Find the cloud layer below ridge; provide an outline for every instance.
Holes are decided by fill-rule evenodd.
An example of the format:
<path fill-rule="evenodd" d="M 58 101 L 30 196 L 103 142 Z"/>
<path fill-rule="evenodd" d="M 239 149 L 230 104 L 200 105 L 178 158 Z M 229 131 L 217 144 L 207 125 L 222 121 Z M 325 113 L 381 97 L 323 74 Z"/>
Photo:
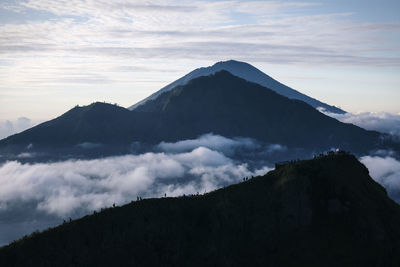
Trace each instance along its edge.
<path fill-rule="evenodd" d="M 351 123 L 368 130 L 373 130 L 394 135 L 400 136 L 400 114 L 391 113 L 385 112 L 366 112 L 354 113 L 348 112 L 344 114 L 340 114 L 332 113 L 325 111 L 324 108 L 318 108 L 319 111 L 342 122 L 347 123 Z"/>
<path fill-rule="evenodd" d="M 88 212 L 112 205 L 113 203 L 122 204 L 134 199 L 138 196 L 160 196 L 166 194 L 172 196 L 208 191 L 213 190 L 221 186 L 236 182 L 246 176 L 265 174 L 270 169 L 264 168 L 251 172 L 246 164 L 235 162 L 220 152 L 203 147 L 198 147 L 189 152 L 172 154 L 160 153 L 150 153 L 91 160 L 70 160 L 62 162 L 52 163 L 24 164 L 14 161 L 6 163 L 0 167 L 0 210 L 6 210 L 10 203 L 17 201 L 38 203 L 36 209 L 60 216 L 67 216 L 79 212 Z"/>

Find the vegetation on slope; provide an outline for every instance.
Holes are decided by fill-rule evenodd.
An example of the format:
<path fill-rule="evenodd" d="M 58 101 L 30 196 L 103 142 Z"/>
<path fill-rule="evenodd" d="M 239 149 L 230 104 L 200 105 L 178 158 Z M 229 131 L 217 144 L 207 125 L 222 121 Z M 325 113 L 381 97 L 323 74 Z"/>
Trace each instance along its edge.
<path fill-rule="evenodd" d="M 371 179 L 366 168 L 353 156 L 345 154 L 322 156 L 312 160 L 286 163 L 265 175 L 203 195 L 172 198 L 149 199 L 133 202 L 122 207 L 111 208 L 20 240 L 0 249 L 0 266 L 7 266 L 400 266 L 400 207 L 387 197 L 385 189 Z"/>

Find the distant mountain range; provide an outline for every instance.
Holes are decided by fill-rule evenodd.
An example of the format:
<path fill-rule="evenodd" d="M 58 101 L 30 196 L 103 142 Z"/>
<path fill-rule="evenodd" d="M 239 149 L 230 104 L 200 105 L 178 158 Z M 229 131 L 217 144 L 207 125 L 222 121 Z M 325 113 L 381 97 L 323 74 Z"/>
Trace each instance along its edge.
<path fill-rule="evenodd" d="M 338 108 L 321 102 L 315 99 L 301 93 L 277 81 L 253 66 L 247 63 L 233 60 L 219 62 L 209 67 L 195 69 L 186 75 L 164 87 L 150 96 L 130 107 L 127 109 L 133 110 L 143 104 L 150 100 L 154 100 L 163 93 L 171 90 L 178 86 L 184 85 L 193 79 L 203 76 L 208 76 L 222 70 L 227 71 L 236 76 L 251 82 L 257 83 L 278 93 L 291 99 L 296 99 L 305 102 L 315 108 L 321 107 L 330 112 L 342 114 L 346 112 Z"/>
<path fill-rule="evenodd" d="M 400 265 L 400 206 L 388 198 L 384 188 L 372 180 L 366 167 L 353 156 L 339 153 L 305 161 L 286 163 L 264 176 L 252 178 L 240 183 L 204 195 L 184 196 L 175 198 L 145 199 L 120 207 L 110 208 L 40 233 L 35 233 L 0 249 L 0 266 L 7 266 L 344 266 L 383 266 L 388 267 Z"/>
<path fill-rule="evenodd" d="M 162 141 L 171 142 L 195 138 L 206 133 L 212 133 L 228 137 L 248 137 L 262 142 L 282 144 L 290 148 L 304 149 L 307 153 L 325 151 L 335 147 L 358 153 L 365 153 L 372 149 L 378 148 L 381 143 L 381 133 L 368 131 L 354 125 L 342 123 L 321 113 L 301 100 L 290 99 L 256 83 L 250 82 L 233 75 L 225 70 L 208 76 L 201 76 L 175 88 L 164 92 L 154 99 L 150 99 L 132 110 L 104 103 L 96 103 L 83 107 L 76 107 L 57 118 L 0 141 L 0 150 L 2 154 L 23 152 L 27 147 L 53 149 L 60 149 L 64 147 L 77 147 L 83 144 L 109 145 L 123 148 L 119 153 L 126 153 L 129 145 L 134 142 L 138 142 L 149 145 L 154 145 Z"/>

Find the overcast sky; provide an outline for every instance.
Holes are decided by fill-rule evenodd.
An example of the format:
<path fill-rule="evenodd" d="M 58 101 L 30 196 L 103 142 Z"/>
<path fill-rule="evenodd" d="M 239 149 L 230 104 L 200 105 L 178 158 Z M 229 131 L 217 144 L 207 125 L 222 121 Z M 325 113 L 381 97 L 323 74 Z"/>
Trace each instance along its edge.
<path fill-rule="evenodd" d="M 0 120 L 15 120 L 20 117 L 26 117 L 32 120 L 46 120 L 60 115 L 77 104 L 85 105 L 95 101 L 106 101 L 128 107 L 195 68 L 211 65 L 220 60 L 234 59 L 248 62 L 273 77 L 289 86 L 318 99 L 352 112 L 379 112 L 400 113 L 400 1 L 393 0 L 377 1 L 347 0 L 321 1 L 206 1 L 164 0 L 160 1 L 124 0 L 86 0 L 30 0 L 20 1 L 2 0 L 0 4 Z"/>

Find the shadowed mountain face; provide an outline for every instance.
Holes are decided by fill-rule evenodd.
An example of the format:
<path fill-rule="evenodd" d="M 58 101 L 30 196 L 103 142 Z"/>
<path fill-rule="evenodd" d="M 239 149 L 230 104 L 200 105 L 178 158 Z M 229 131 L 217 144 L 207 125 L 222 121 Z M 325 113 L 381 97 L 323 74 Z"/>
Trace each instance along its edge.
<path fill-rule="evenodd" d="M 83 154 L 87 157 L 98 157 L 128 153 L 130 148 L 126 145 L 132 142 L 132 136 L 137 135 L 136 129 L 140 130 L 143 128 L 135 127 L 135 118 L 129 110 L 113 105 L 98 102 L 87 106 L 74 108 L 57 118 L 43 123 L 18 134 L 13 135 L 0 141 L 0 152 L 3 156 L 2 160 L 13 159 L 17 159 L 23 161 L 47 161 L 58 160 L 73 157 L 79 157 Z M 21 153 L 34 156 L 24 157 L 20 158 Z"/>
<path fill-rule="evenodd" d="M 78 146 L 82 144 L 104 144 L 122 148 L 120 152 L 128 152 L 127 147 L 133 142 L 140 142 L 153 145 L 163 141 L 176 141 L 195 138 L 206 133 L 212 133 L 228 137 L 242 136 L 252 138 L 262 142 L 282 144 L 290 148 L 299 148 L 309 151 L 322 151 L 337 147 L 356 153 L 365 153 L 377 147 L 380 141 L 379 133 L 365 130 L 354 125 L 342 123 L 319 112 L 304 102 L 286 98 L 258 84 L 249 82 L 233 75 L 226 71 L 222 71 L 210 76 L 203 76 L 191 81 L 187 84 L 166 92 L 131 111 L 117 106 L 101 103 L 95 103 L 89 106 L 74 108 L 58 118 L 39 125 L 21 133 L 9 137 L 0 141 L 0 149 L 4 152 L 24 149 L 32 144 L 34 148 L 42 147 L 59 148 L 66 146 Z"/>
<path fill-rule="evenodd" d="M 87 106 L 81 107 L 77 106 L 56 119 L 51 120 L 27 130 L 20 134 L 17 134 L 3 140 L 3 143 L 45 144 L 68 145 L 72 145 L 82 143 L 89 141 L 93 143 L 118 143 L 131 141 L 132 132 L 131 131 L 134 127 L 134 119 L 130 111 L 123 108 L 113 105 L 98 102 Z"/>
<path fill-rule="evenodd" d="M 357 152 L 366 151 L 377 143 L 379 134 L 376 132 L 366 131 L 356 126 L 342 123 L 322 114 L 304 102 L 286 98 L 255 83 L 248 82 L 233 75 L 226 71 L 221 71 L 213 75 L 197 78 L 184 86 L 180 86 L 161 95 L 156 99 L 148 101 L 134 110 L 139 113 L 155 113 L 159 119 L 155 127 L 156 139 L 172 141 L 196 137 L 201 133 L 211 132 L 225 136 L 240 136 L 249 137 L 267 142 L 283 144 L 292 147 L 300 147 L 318 150 L 338 147 Z"/>
<path fill-rule="evenodd" d="M 154 199 L 147 199 L 87 216 L 41 233 L 37 233 L 0 249 L 0 265 L 5 266 L 206 266 L 400 266 L 400 207 L 387 197 L 385 189 L 371 179 L 366 168 L 353 155 L 339 154 L 310 160 L 291 163 L 282 166 L 262 177 L 256 177 L 244 182 L 200 196 Z"/>
<path fill-rule="evenodd" d="M 236 76 L 251 82 L 259 84 L 274 91 L 279 94 L 287 97 L 291 99 L 296 99 L 305 102 L 315 108 L 321 107 L 330 112 L 335 113 L 344 113 L 346 112 L 334 106 L 328 105 L 308 96 L 301 93 L 277 81 L 253 66 L 247 63 L 233 60 L 228 60 L 230 61 L 219 62 L 209 67 L 196 69 L 179 79 L 173 82 L 145 99 L 130 107 L 128 109 L 133 110 L 150 100 L 154 100 L 163 93 L 171 90 L 178 86 L 186 85 L 191 80 L 203 76 L 208 76 L 222 70 L 227 71 Z"/>

